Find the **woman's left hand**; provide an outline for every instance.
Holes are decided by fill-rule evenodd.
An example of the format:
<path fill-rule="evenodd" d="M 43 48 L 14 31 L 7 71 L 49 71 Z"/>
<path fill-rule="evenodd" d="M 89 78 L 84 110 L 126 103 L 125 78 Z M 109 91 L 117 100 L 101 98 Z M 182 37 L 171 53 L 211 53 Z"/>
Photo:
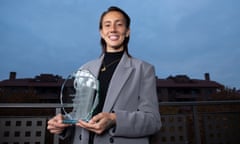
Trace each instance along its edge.
<path fill-rule="evenodd" d="M 94 132 L 98 134 L 102 134 L 103 132 L 116 124 L 116 114 L 114 113 L 109 113 L 103 112 L 101 113 L 100 113 L 96 115 L 88 122 L 82 121 L 84 120 L 79 120 L 76 124 L 76 126 L 79 126 L 88 130 Z"/>

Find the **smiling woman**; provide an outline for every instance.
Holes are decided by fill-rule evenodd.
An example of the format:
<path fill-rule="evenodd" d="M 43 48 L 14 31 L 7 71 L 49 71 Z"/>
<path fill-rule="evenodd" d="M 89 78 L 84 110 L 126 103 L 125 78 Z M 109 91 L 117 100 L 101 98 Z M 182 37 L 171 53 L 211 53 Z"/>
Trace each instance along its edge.
<path fill-rule="evenodd" d="M 98 104 L 93 112 L 93 117 L 87 122 L 81 119 L 80 119 L 73 125 L 62 123 L 64 116 L 59 114 L 48 121 L 48 130 L 54 134 L 59 134 L 63 139 L 69 136 L 73 136 L 73 144 L 104 144 L 108 143 L 125 144 L 130 144 L 134 143 L 141 144 L 149 144 L 149 136 L 160 130 L 161 124 L 156 88 L 155 68 L 150 64 L 144 61 L 131 57 L 128 52 L 128 45 L 130 33 L 130 18 L 123 10 L 117 7 L 110 7 L 107 11 L 103 13 L 100 19 L 99 32 L 100 30 L 102 49 L 102 54 L 100 58 L 89 62 L 80 67 L 80 70 L 86 69 L 90 71 L 94 76 L 98 78 L 99 83 L 99 99 Z"/>

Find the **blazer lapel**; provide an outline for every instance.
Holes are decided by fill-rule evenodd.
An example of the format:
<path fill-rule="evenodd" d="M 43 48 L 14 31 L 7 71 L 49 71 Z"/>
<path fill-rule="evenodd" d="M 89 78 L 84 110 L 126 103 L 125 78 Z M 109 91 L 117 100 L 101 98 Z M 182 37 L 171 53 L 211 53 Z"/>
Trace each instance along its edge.
<path fill-rule="evenodd" d="M 103 57 L 102 55 L 99 60 L 98 58 L 96 61 L 97 62 L 95 62 L 91 65 L 89 65 L 88 67 L 84 67 L 87 69 L 97 78 L 98 78 L 99 72 L 101 65 Z"/>
<path fill-rule="evenodd" d="M 103 109 L 103 111 L 108 112 L 110 112 L 111 111 L 114 104 L 117 99 L 122 88 L 129 77 L 133 69 L 131 66 L 131 62 L 125 52 L 123 56 L 123 57 L 120 62 L 115 71 L 110 82 L 110 83 L 107 94 L 105 102 Z"/>

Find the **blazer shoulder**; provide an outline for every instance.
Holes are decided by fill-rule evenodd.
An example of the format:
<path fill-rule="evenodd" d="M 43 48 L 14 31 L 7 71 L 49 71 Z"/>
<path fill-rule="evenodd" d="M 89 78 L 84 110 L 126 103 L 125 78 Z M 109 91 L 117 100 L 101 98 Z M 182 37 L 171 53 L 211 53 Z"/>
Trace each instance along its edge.
<path fill-rule="evenodd" d="M 95 60 L 91 60 L 82 65 L 79 69 L 86 68 L 87 68 L 97 65 L 95 64 L 99 64 L 97 63 L 101 60 L 99 59 L 93 59 Z"/>
<path fill-rule="evenodd" d="M 154 66 L 148 62 L 137 58 L 132 57 L 131 60 L 132 58 L 132 64 L 136 66 L 146 67 L 150 67 L 154 68 Z"/>

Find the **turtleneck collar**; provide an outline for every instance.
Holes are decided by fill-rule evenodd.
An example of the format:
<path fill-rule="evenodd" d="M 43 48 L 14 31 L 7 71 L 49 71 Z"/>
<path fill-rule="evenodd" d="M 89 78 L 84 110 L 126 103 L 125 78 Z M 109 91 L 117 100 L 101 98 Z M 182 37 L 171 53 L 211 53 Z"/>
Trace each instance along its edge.
<path fill-rule="evenodd" d="M 124 52 L 125 51 L 120 51 L 122 52 L 105 52 L 105 57 L 108 56 L 106 57 L 110 56 L 108 57 L 115 56 L 113 57 L 118 56 L 122 56 Z"/>
<path fill-rule="evenodd" d="M 121 59 L 122 55 L 123 55 L 124 51 L 120 51 L 122 52 L 113 52 L 115 53 L 109 52 L 105 52 L 103 61 L 106 63 L 110 63 L 109 62 L 117 59 Z"/>

